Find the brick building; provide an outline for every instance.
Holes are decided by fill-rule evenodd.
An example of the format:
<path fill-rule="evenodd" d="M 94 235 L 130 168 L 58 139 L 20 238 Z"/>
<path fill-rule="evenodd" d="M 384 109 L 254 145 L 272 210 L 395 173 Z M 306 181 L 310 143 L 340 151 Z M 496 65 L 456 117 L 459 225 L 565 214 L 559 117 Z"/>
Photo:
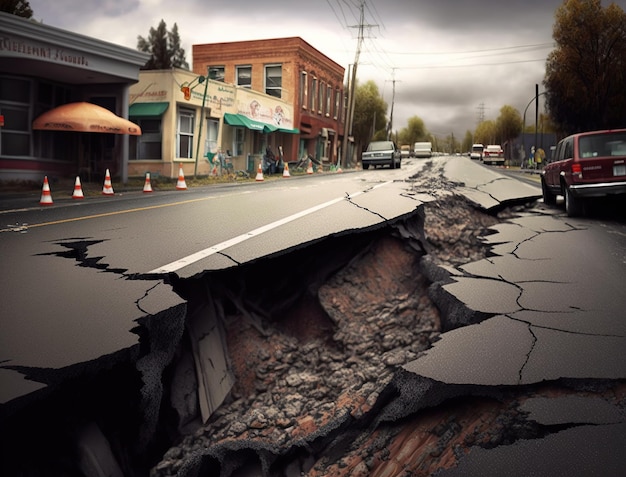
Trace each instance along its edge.
<path fill-rule="evenodd" d="M 258 142 L 260 149 L 268 145 L 275 150 L 282 145 L 285 161 L 294 161 L 308 154 L 328 164 L 335 164 L 340 157 L 344 130 L 345 93 L 343 84 L 345 69 L 298 37 L 192 45 L 193 71 L 197 74 L 207 74 L 210 78 L 280 98 L 293 106 L 293 126 L 299 130 L 299 134 L 281 135 L 268 135 Z M 276 144 L 279 139 L 282 143 Z"/>

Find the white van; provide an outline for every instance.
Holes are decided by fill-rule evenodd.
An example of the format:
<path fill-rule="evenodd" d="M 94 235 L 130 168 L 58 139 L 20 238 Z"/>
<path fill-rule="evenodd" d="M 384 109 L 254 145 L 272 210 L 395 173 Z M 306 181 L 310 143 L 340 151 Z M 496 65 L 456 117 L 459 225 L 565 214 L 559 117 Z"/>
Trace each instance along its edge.
<path fill-rule="evenodd" d="M 432 157 L 432 142 L 416 142 L 414 145 L 414 156 L 418 158 L 420 157 L 424 158 L 425 157 Z"/>
<path fill-rule="evenodd" d="M 482 160 L 483 158 L 484 145 L 482 144 L 473 144 L 472 149 L 470 154 L 470 158 L 476 160 Z"/>

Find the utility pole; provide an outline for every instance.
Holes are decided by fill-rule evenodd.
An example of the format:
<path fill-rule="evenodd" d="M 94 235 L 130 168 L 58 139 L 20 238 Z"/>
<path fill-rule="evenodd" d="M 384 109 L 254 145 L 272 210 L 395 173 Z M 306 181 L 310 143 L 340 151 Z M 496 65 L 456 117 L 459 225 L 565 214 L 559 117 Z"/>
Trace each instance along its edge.
<path fill-rule="evenodd" d="M 348 167 L 349 158 L 350 156 L 348 152 L 348 139 L 353 135 L 353 123 L 355 104 L 355 95 L 357 72 L 358 64 L 363 41 L 363 31 L 365 26 L 369 27 L 374 25 L 364 25 L 364 10 L 365 0 L 361 0 L 360 9 L 359 23 L 356 27 L 358 28 L 357 45 L 355 56 L 355 60 L 352 66 L 351 76 L 349 72 L 348 87 L 348 108 L 344 127 L 343 154 L 343 167 Z"/>
<path fill-rule="evenodd" d="M 390 117 L 387 130 L 387 140 L 390 140 L 393 128 L 393 115 L 395 96 L 395 86 L 396 82 L 395 77 L 395 68 L 394 68 L 392 73 L 393 77 L 392 82 L 392 97 L 390 113 Z"/>
<path fill-rule="evenodd" d="M 484 121 L 485 117 L 485 107 L 484 103 L 481 102 L 478 107 L 478 124 L 482 123 Z"/>

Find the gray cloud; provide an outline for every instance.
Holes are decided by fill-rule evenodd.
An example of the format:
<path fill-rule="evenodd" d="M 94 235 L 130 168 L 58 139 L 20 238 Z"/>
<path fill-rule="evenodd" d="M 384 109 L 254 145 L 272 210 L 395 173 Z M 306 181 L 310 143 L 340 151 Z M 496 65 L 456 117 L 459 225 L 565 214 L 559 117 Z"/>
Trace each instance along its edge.
<path fill-rule="evenodd" d="M 479 109 L 483 106 L 486 119 L 495 119 L 503 105 L 510 105 L 522 112 L 534 94 L 535 85 L 543 81 L 545 59 L 551 49 L 554 12 L 564 2 L 557 0 L 367 0 L 365 11 L 365 37 L 359 60 L 358 82 L 374 80 L 389 106 L 395 79 L 394 128 L 405 127 L 410 116 L 419 116 L 431 132 L 451 132 L 458 136 L 475 128 Z M 191 45 L 198 44 L 298 36 L 347 69 L 354 62 L 357 42 L 358 2 L 341 0 L 311 2 L 303 0 L 275 0 L 268 2 L 241 0 L 180 0 L 174 2 L 150 0 L 98 0 L 92 3 L 81 0 L 29 0 L 36 18 L 47 24 L 132 48 L 136 48 L 137 36 L 144 36 L 163 19 L 170 28 L 177 23 L 187 58 L 191 64 Z M 626 0 L 618 0 L 616 4 L 626 10 Z"/>

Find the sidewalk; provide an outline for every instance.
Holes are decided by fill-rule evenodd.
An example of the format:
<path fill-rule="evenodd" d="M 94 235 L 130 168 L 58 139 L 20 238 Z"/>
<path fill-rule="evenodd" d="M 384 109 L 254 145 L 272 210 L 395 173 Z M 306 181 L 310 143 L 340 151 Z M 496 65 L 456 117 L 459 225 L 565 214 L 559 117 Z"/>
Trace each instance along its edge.
<path fill-rule="evenodd" d="M 39 203 L 43 188 L 43 175 L 40 185 L 32 181 L 19 181 L 0 182 L 0 212 L 20 208 L 43 207 Z M 185 182 L 188 188 L 217 185 L 230 185 L 244 183 L 256 183 L 255 174 L 250 174 L 249 178 L 244 178 L 231 175 L 192 177 L 185 177 Z M 54 203 L 78 200 L 72 198 L 75 185 L 75 179 L 49 179 L 50 192 Z M 142 192 L 145 184 L 145 178 L 129 178 L 125 184 L 117 181 L 111 183 L 114 194 L 122 194 L 134 192 Z M 176 191 L 177 179 L 162 177 L 151 179 L 151 186 L 153 193 L 161 191 Z M 100 197 L 107 197 L 102 194 L 104 182 L 81 182 L 81 187 L 85 199 Z M 287 179 L 280 174 L 264 174 L 264 181 L 280 180 Z M 290 169 L 290 177 L 304 177 L 310 175 L 303 171 L 294 171 Z M 334 174 L 338 172 L 324 169 L 323 174 Z M 352 171 L 356 169 L 348 169 Z"/>

